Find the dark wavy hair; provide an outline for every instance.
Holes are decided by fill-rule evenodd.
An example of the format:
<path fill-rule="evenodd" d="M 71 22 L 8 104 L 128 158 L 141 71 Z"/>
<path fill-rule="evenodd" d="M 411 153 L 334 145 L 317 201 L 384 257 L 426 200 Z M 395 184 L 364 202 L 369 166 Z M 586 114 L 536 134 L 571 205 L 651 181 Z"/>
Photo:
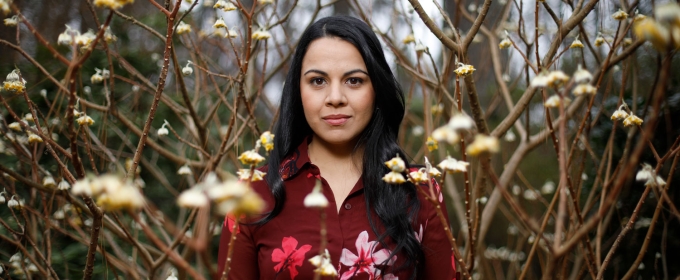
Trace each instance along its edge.
<path fill-rule="evenodd" d="M 304 31 L 293 57 L 290 69 L 286 79 L 280 103 L 279 118 L 275 126 L 275 148 L 270 155 L 266 179 L 275 200 L 275 207 L 258 224 L 264 224 L 279 214 L 283 208 L 286 195 L 279 171 L 281 161 L 293 152 L 313 132 L 306 120 L 301 99 L 300 84 L 302 62 L 310 43 L 317 39 L 325 37 L 339 38 L 354 45 L 361 54 L 367 69 L 374 91 L 374 112 L 370 121 L 360 135 L 354 150 L 363 151 L 363 167 L 362 174 L 367 214 L 371 227 L 382 246 L 391 249 L 392 255 L 403 254 L 405 262 L 391 270 L 396 271 L 405 269 L 413 271 L 411 279 L 416 279 L 418 271 L 422 270 L 424 254 L 420 244 L 414 234 L 413 223 L 420 207 L 415 186 L 411 184 L 396 186 L 385 183 L 381 177 L 389 171 L 383 163 L 398 154 L 404 159 L 408 158 L 397 143 L 399 127 L 405 113 L 404 95 L 386 60 L 379 40 L 369 26 L 364 22 L 356 18 L 344 16 L 333 16 L 318 20 Z M 388 238 L 394 245 L 388 247 L 386 242 Z M 379 225 L 374 219 L 375 215 L 379 220 Z"/>

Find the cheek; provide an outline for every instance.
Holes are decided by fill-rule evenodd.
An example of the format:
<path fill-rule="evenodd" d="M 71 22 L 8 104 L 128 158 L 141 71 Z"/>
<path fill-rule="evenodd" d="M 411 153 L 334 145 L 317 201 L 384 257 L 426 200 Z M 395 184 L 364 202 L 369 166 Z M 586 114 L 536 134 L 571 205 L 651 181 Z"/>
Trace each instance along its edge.
<path fill-rule="evenodd" d="M 314 95 L 310 94 L 303 88 L 301 88 L 301 99 L 304 113 L 306 118 L 309 119 L 311 114 L 313 114 L 317 110 L 315 109 L 317 106 L 318 100 L 316 100 Z"/>
<path fill-rule="evenodd" d="M 359 101 L 358 99 L 358 105 L 359 103 L 361 107 L 360 109 L 366 116 L 369 120 L 372 116 L 374 109 L 374 95 L 372 91 L 372 90 L 368 92 L 366 93 L 368 94 L 363 95 Z"/>

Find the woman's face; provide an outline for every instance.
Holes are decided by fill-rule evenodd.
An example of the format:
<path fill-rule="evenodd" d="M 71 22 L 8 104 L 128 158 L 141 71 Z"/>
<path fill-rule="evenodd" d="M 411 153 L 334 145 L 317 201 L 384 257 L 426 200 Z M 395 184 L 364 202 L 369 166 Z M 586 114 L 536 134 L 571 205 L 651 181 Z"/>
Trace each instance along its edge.
<path fill-rule="evenodd" d="M 325 142 L 337 145 L 352 144 L 367 125 L 372 117 L 374 102 L 374 90 L 366 66 L 360 53 L 351 43 L 337 38 L 324 37 L 313 41 L 310 45 L 302 61 L 302 70 L 300 84 L 301 97 L 306 119 L 316 136 Z"/>

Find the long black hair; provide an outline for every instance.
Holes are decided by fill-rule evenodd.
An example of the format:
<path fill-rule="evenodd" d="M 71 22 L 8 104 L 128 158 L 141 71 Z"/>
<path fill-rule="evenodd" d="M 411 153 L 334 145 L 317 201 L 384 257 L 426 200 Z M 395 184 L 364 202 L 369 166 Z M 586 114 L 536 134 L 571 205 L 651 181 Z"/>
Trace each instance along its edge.
<path fill-rule="evenodd" d="M 300 85 L 302 62 L 310 43 L 318 38 L 329 37 L 338 38 L 354 45 L 361 54 L 368 71 L 374 92 L 374 110 L 371 120 L 360 135 L 354 150 L 363 152 L 362 178 L 369 222 L 380 243 L 391 250 L 392 255 L 402 254 L 406 261 L 392 270 L 413 269 L 411 279 L 417 279 L 417 272 L 421 270 L 424 262 L 424 254 L 419 242 L 414 235 L 413 224 L 420 207 L 415 186 L 409 183 L 397 186 L 385 183 L 382 178 L 388 171 L 383 163 L 398 154 L 403 159 L 407 158 L 397 143 L 399 127 L 405 112 L 404 95 L 386 60 L 379 40 L 369 26 L 364 22 L 356 18 L 344 16 L 333 16 L 318 20 L 305 30 L 295 51 L 285 83 L 280 103 L 279 118 L 275 126 L 275 149 L 270 154 L 266 179 L 275 200 L 274 209 L 258 223 L 266 223 L 281 212 L 286 196 L 282 179 L 278 171 L 282 160 L 293 152 L 313 132 L 306 120 L 301 100 Z M 393 246 L 386 246 L 388 237 Z M 374 219 L 376 215 L 380 221 L 378 225 Z"/>

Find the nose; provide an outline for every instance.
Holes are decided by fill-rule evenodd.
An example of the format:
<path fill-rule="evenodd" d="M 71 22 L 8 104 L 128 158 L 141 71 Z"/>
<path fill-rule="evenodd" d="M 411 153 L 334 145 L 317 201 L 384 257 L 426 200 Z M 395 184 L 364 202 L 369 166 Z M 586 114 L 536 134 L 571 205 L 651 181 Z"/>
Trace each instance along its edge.
<path fill-rule="evenodd" d="M 342 85 L 338 83 L 334 83 L 329 87 L 329 91 L 326 97 L 326 105 L 328 106 L 335 107 L 339 107 L 343 106 L 347 104 L 347 101 L 344 90 L 342 89 Z"/>

